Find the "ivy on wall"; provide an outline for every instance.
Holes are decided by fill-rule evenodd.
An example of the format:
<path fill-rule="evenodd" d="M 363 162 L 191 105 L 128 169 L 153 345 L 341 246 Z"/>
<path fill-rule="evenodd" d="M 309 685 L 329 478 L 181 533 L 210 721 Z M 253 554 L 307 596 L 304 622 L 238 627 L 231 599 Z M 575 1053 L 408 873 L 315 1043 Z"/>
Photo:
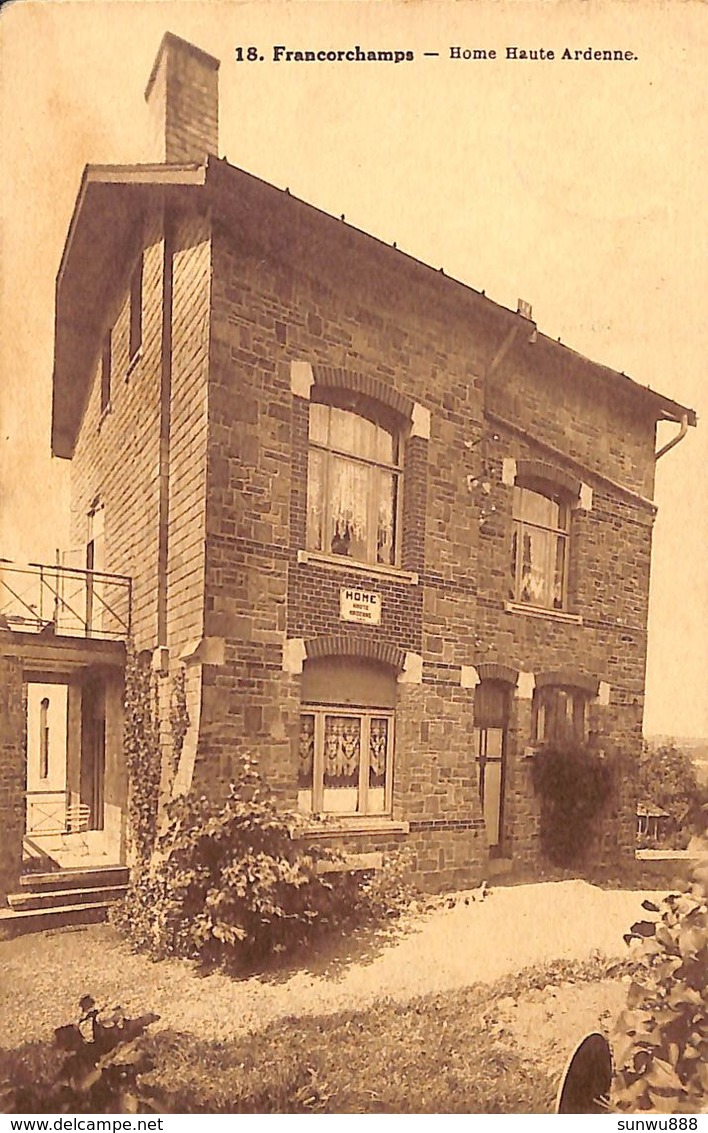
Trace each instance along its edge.
<path fill-rule="evenodd" d="M 182 752 L 186 735 L 189 725 L 189 717 L 187 709 L 186 690 L 186 671 L 182 665 L 173 675 L 170 704 L 170 721 L 172 740 L 170 776 L 170 785 L 174 780 Z"/>
<path fill-rule="evenodd" d="M 156 681 L 149 660 L 136 653 L 130 644 L 127 655 L 125 681 L 124 755 L 128 776 L 128 812 L 129 838 L 136 857 L 136 865 L 148 864 L 155 845 L 161 772 L 161 759 Z"/>
<path fill-rule="evenodd" d="M 535 755 L 532 767 L 532 778 L 535 791 L 541 797 L 541 846 L 550 861 L 559 866 L 568 867 L 582 861 L 593 834 L 595 823 L 610 795 L 613 783 L 613 775 L 608 761 L 595 750 L 585 745 L 558 743 L 545 745 Z"/>

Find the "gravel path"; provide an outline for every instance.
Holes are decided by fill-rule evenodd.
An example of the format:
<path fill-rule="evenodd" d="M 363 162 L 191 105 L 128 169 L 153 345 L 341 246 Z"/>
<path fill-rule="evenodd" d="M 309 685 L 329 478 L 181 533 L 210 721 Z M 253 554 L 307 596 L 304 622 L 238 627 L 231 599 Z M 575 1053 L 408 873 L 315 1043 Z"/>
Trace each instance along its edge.
<path fill-rule="evenodd" d="M 595 951 L 618 957 L 626 953 L 622 935 L 641 914 L 641 902 L 647 893 L 603 890 L 577 879 L 495 889 L 484 901 L 465 902 L 465 894 L 458 895 L 457 902 L 411 919 L 405 930 L 381 941 L 363 933 L 354 941 L 343 941 L 335 957 L 311 970 L 289 970 L 279 975 L 235 980 L 218 973 L 202 977 L 191 963 L 173 960 L 156 963 L 131 953 L 108 925 L 51 931 L 0 942 L 0 1045 L 11 1048 L 25 1041 L 51 1037 L 54 1026 L 73 1020 L 79 998 L 88 992 L 99 1002 L 122 1005 L 130 1015 L 153 1011 L 162 1016 L 159 1026 L 196 1033 L 203 1039 L 224 1040 L 267 1026 L 273 1019 L 363 1007 L 384 996 L 403 1002 L 415 996 L 491 981 L 529 965 L 561 958 L 583 959 Z"/>

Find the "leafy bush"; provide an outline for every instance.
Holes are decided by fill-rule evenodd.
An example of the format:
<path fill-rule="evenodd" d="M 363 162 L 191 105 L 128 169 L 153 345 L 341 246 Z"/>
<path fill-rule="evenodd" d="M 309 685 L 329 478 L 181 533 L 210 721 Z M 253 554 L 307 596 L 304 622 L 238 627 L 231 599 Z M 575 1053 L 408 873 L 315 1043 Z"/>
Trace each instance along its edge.
<path fill-rule="evenodd" d="M 569 743 L 565 745 L 547 744 L 536 753 L 532 767 L 533 786 L 542 801 L 541 824 L 541 842 L 544 852 L 554 864 L 565 867 L 573 865 L 582 859 L 591 835 L 593 822 L 609 797 L 612 784 L 611 770 L 606 758 L 587 746 Z"/>
<path fill-rule="evenodd" d="M 640 967 L 629 989 L 626 1009 L 617 1021 L 614 1048 L 617 1071 L 613 1089 L 613 1104 L 617 1110 L 631 1112 L 698 1113 L 708 1098 L 708 1014 L 705 998 L 705 982 L 708 969 L 708 861 L 703 861 L 694 872 L 694 881 L 680 894 L 671 894 L 658 905 L 646 900 L 642 906 L 649 912 L 659 914 L 656 920 L 636 922 L 625 939 L 633 945 Z"/>
<path fill-rule="evenodd" d="M 646 846 L 659 844 L 676 848 L 685 848 L 690 838 L 690 830 L 700 822 L 700 809 L 704 794 L 699 784 L 694 763 L 688 753 L 670 741 L 657 747 L 652 747 L 645 743 L 640 756 L 638 774 L 638 796 L 640 801 L 651 803 L 665 810 L 670 817 L 668 828 L 658 841 L 646 839 Z"/>
<path fill-rule="evenodd" d="M 244 760 L 240 779 L 232 785 L 226 802 L 219 807 L 205 798 L 183 797 L 168 806 L 168 824 L 152 864 L 135 875 L 125 900 L 111 910 L 111 920 L 134 944 L 159 958 L 171 954 L 235 966 L 261 966 L 269 955 L 291 951 L 320 933 L 356 921 L 378 919 L 386 913 L 396 913 L 410 901 L 410 893 L 395 866 L 383 878 L 359 873 L 318 871 L 318 863 L 335 862 L 342 856 L 321 846 L 306 845 L 301 836 L 305 822 L 299 815 L 279 810 L 251 760 Z"/>
<path fill-rule="evenodd" d="M 54 1050 L 35 1049 L 26 1073 L 20 1074 L 18 1080 L 0 1085 L 0 1113 L 126 1113 L 162 1111 L 157 1091 L 142 1082 L 141 1077 L 153 1069 L 153 1062 L 140 1040 L 149 1025 L 160 1017 L 147 1015 L 134 1019 L 128 1018 L 119 1006 L 108 1011 L 98 1009 L 92 997 L 84 995 L 79 1004 L 78 1023 L 56 1028 Z M 45 1044 L 33 1044 L 41 1049 Z"/>

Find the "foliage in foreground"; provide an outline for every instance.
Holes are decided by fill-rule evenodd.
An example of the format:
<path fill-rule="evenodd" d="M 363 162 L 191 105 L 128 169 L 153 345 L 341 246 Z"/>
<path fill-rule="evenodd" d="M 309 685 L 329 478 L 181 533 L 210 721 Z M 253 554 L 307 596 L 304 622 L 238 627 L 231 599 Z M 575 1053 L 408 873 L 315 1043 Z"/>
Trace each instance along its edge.
<path fill-rule="evenodd" d="M 573 866 L 581 860 L 593 833 L 593 825 L 610 795 L 612 783 L 611 768 L 607 760 L 587 745 L 574 744 L 570 742 L 544 745 L 535 755 L 532 766 L 533 789 L 541 796 L 541 842 L 543 850 L 551 862 L 558 866 Z"/>
<path fill-rule="evenodd" d="M 23 1058 L 13 1065 L 13 1078 L 0 1084 L 0 1113 L 127 1113 L 163 1111 L 157 1099 L 160 1091 L 144 1083 L 143 1076 L 153 1069 L 154 1063 L 141 1039 L 150 1023 L 157 1021 L 158 1015 L 147 1015 L 134 1019 L 128 1018 L 120 1007 L 101 1011 L 91 996 L 84 996 L 79 1003 L 78 1022 L 56 1028 L 54 1045 L 28 1044 Z"/>
<path fill-rule="evenodd" d="M 627 1006 L 617 1022 L 613 1053 L 617 1070 L 613 1091 L 613 1104 L 618 1111 L 698 1114 L 708 1099 L 708 1012 L 705 997 L 706 974 L 708 970 L 708 860 L 696 867 L 693 881 L 681 894 L 670 894 L 658 905 L 646 900 L 642 906 L 659 917 L 634 924 L 626 939 L 631 943 L 639 966 L 628 992 Z"/>
<path fill-rule="evenodd" d="M 393 862 L 377 873 L 320 872 L 322 864 L 336 864 L 339 855 L 321 845 L 307 845 L 299 835 L 304 821 L 293 813 L 280 811 L 251 761 L 245 760 L 241 775 L 222 806 L 191 796 L 175 800 L 168 809 L 168 824 L 152 863 L 135 876 L 124 901 L 111 910 L 111 920 L 136 948 L 148 951 L 154 958 L 175 955 L 233 967 L 262 967 L 273 954 L 291 952 L 324 932 L 397 914 L 410 903 L 413 893 L 404 880 L 405 864 Z"/>

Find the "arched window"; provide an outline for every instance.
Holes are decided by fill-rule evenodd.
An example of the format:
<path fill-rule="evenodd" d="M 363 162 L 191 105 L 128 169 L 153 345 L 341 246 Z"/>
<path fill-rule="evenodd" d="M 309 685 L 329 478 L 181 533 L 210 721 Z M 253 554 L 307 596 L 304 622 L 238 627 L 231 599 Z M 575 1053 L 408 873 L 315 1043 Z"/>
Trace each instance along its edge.
<path fill-rule="evenodd" d="M 332 657 L 306 661 L 303 672 L 298 775 L 298 808 L 306 813 L 324 813 L 355 816 L 362 815 L 390 814 L 392 801 L 396 673 L 384 664 L 345 657 Z"/>
<path fill-rule="evenodd" d="M 307 549 L 336 555 L 347 556 L 358 561 L 394 565 L 398 559 L 397 515 L 400 492 L 401 445 L 394 413 L 377 415 L 369 411 L 364 399 L 350 397 L 348 405 L 313 402 L 310 407 L 309 430 Z"/>
<path fill-rule="evenodd" d="M 537 743 L 550 742 L 555 743 L 571 740 L 582 744 L 587 737 L 587 705 L 591 695 L 586 689 L 548 684 L 537 688 L 534 693 L 532 718 L 533 738 Z"/>
<path fill-rule="evenodd" d="M 538 482 L 514 485 L 513 508 L 514 526 L 512 540 L 510 571 L 509 597 L 514 601 L 542 608 L 560 610 L 566 609 L 569 550 L 570 516 L 570 502 L 567 494 Z"/>

